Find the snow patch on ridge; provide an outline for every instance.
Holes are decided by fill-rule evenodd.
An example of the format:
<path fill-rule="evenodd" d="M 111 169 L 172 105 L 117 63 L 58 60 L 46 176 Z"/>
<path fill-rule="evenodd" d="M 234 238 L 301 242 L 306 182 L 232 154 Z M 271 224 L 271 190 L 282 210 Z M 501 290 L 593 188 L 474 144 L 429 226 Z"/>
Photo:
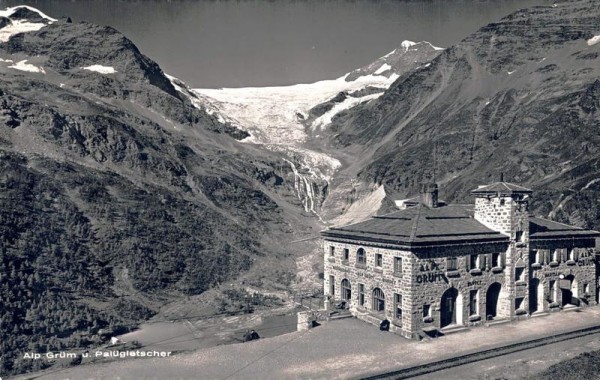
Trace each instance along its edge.
<path fill-rule="evenodd" d="M 189 99 L 196 108 L 205 112 L 210 115 L 215 117 L 221 124 L 228 123 L 241 129 L 243 129 L 239 122 L 229 117 L 224 116 L 213 104 L 212 99 L 208 99 L 195 93 L 181 80 L 175 77 L 165 73 L 165 75 L 170 81 L 177 91 L 179 92 Z M 253 136 L 251 135 L 240 141 L 249 142 L 253 142 Z"/>
<path fill-rule="evenodd" d="M 600 42 L 600 35 L 597 35 L 591 38 L 592 39 L 587 40 L 587 44 L 590 46 L 592 46 Z"/>
<path fill-rule="evenodd" d="M 23 60 L 7 67 L 10 68 L 22 71 L 32 72 L 36 72 L 45 74 L 45 70 L 41 67 L 26 63 L 27 61 L 28 60 Z"/>
<path fill-rule="evenodd" d="M 401 43 L 401 47 L 402 47 L 406 50 L 407 50 L 411 47 L 417 44 L 413 41 L 405 40 Z"/>
<path fill-rule="evenodd" d="M 108 66 L 98 65 L 100 64 L 96 64 L 81 68 L 85 70 L 97 72 L 103 74 L 115 74 L 117 71 L 113 68 L 115 67 Z"/>
<path fill-rule="evenodd" d="M 34 23 L 24 20 L 15 20 L 0 30 L 0 42 L 6 42 L 14 35 L 27 32 L 36 31 L 46 26 L 46 24 L 42 23 Z"/>
<path fill-rule="evenodd" d="M 393 68 L 389 65 L 389 64 L 385 63 L 378 69 L 373 73 L 378 75 L 391 69 Z"/>
<path fill-rule="evenodd" d="M 348 97 L 342 102 L 337 104 L 330 110 L 313 121 L 311 126 L 314 130 L 325 127 L 331 123 L 333 117 L 342 111 L 347 110 L 361 103 L 370 101 L 377 98 L 381 96 L 385 92 L 380 92 L 357 98 L 353 97 Z"/>
<path fill-rule="evenodd" d="M 7 7 L 5 10 L 0 10 L 0 17 L 5 17 L 10 19 L 11 23 L 0 29 L 0 42 L 7 42 L 13 35 L 40 30 L 40 29 L 57 20 L 48 16 L 35 8 L 28 6 Z M 47 23 L 39 22 L 33 22 L 23 19 L 14 20 L 10 17 L 20 8 L 25 8 L 40 15 L 43 19 L 47 20 Z"/>
<path fill-rule="evenodd" d="M 20 5 L 18 6 L 6 8 L 5 10 L 0 10 L 0 17 L 5 17 L 10 18 L 10 16 L 18 10 L 18 9 L 23 8 L 27 9 L 33 12 L 37 13 L 43 18 L 49 20 L 47 21 L 55 22 L 58 20 L 53 18 L 52 18 L 47 15 L 41 11 L 33 7 L 25 5 Z"/>

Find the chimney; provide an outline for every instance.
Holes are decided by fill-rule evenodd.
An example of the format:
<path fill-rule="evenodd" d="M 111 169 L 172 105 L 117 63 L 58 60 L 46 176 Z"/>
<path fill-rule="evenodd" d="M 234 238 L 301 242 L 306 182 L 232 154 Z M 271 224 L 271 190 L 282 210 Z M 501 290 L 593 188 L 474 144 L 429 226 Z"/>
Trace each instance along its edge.
<path fill-rule="evenodd" d="M 438 188 L 437 184 L 433 183 L 425 183 L 421 185 L 420 198 L 420 202 L 424 205 L 430 208 L 434 208 L 438 206 Z"/>

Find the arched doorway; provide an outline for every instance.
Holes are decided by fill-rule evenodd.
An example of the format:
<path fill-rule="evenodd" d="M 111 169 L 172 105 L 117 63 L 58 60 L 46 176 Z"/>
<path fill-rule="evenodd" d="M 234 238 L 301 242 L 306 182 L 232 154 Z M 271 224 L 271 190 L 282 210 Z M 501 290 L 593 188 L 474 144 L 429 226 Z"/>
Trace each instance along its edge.
<path fill-rule="evenodd" d="M 349 281 L 350 280 L 344 279 L 341 282 L 341 294 L 342 300 L 346 301 L 350 301 L 351 299 L 351 285 Z"/>
<path fill-rule="evenodd" d="M 487 291 L 486 296 L 486 319 L 494 319 L 497 315 L 497 309 L 499 297 L 501 289 L 501 284 L 496 282 L 491 284 Z"/>
<path fill-rule="evenodd" d="M 560 280 L 560 286 L 562 302 L 562 306 L 570 305 L 578 305 L 579 303 L 577 298 L 573 296 L 574 275 L 569 275 Z"/>
<path fill-rule="evenodd" d="M 534 313 L 534 312 L 538 311 L 538 294 L 539 279 L 535 278 L 532 278 L 530 282 L 529 303 L 530 314 Z"/>
<path fill-rule="evenodd" d="M 440 314 L 441 312 L 440 321 L 440 328 L 453 324 L 456 324 L 457 320 L 457 300 L 459 293 L 456 288 L 451 288 L 446 290 L 442 296 L 440 305 L 441 307 Z"/>

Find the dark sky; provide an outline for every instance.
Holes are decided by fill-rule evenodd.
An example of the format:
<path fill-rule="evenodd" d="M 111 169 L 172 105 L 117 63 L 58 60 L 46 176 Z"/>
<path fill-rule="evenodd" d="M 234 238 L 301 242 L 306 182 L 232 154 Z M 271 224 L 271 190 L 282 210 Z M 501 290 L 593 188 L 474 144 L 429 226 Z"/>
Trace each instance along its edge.
<path fill-rule="evenodd" d="M 397 47 L 406 39 L 416 41 L 426 40 L 438 46 L 445 47 L 455 43 L 485 24 L 495 21 L 518 9 L 540 4 L 547 4 L 549 0 L 485 0 L 351 1 L 300 1 L 296 0 L 278 1 L 257 0 L 243 1 L 126 1 L 108 0 L 86 1 L 64 0 L 24 1 L 0 1 L 0 7 L 27 4 L 34 6 L 54 17 L 71 16 L 75 22 L 84 20 L 115 27 L 135 42 L 142 51 L 160 64 L 165 71 L 180 78 L 193 87 L 232 87 L 282 85 L 336 78 L 351 70 L 369 63 Z"/>

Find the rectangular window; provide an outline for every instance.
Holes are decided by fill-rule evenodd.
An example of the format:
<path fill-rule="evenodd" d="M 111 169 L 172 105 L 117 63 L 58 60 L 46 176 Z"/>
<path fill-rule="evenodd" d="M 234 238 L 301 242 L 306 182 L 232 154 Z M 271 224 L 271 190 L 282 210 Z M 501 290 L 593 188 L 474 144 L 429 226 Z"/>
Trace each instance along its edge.
<path fill-rule="evenodd" d="M 423 318 L 429 317 L 430 315 L 430 306 L 429 304 L 425 304 L 424 306 L 423 304 Z"/>
<path fill-rule="evenodd" d="M 478 313 L 478 299 L 477 294 L 478 296 L 478 291 L 476 290 L 471 290 L 470 292 L 469 307 L 469 314 L 470 316 L 479 314 Z"/>
<path fill-rule="evenodd" d="M 376 267 L 377 267 L 381 268 L 383 265 L 383 258 L 382 254 L 375 254 L 375 263 Z"/>
<path fill-rule="evenodd" d="M 560 262 L 561 250 L 559 249 L 555 249 L 553 253 L 553 256 L 552 261 L 556 262 Z"/>
<path fill-rule="evenodd" d="M 481 269 L 486 268 L 487 262 L 487 255 L 483 254 L 482 255 L 478 255 L 478 268 Z"/>
<path fill-rule="evenodd" d="M 457 266 L 457 258 L 455 257 L 451 257 L 447 258 L 447 271 L 454 271 L 458 269 Z"/>
<path fill-rule="evenodd" d="M 349 259 L 349 249 L 345 248 L 343 251 L 343 259 L 344 261 L 348 261 Z"/>
<path fill-rule="evenodd" d="M 329 256 L 332 257 L 334 257 L 335 249 L 335 247 L 334 246 L 330 246 L 329 252 Z"/>
<path fill-rule="evenodd" d="M 550 280 L 549 283 L 549 301 L 551 302 L 555 302 L 555 282 L 554 280 Z"/>
<path fill-rule="evenodd" d="M 590 290 L 589 285 L 588 283 L 584 283 L 583 285 L 584 295 L 588 295 L 590 294 Z"/>
<path fill-rule="evenodd" d="M 569 250 L 568 251 L 568 258 L 566 259 L 571 260 L 575 261 L 576 260 L 575 255 L 575 250 L 574 248 Z"/>
<path fill-rule="evenodd" d="M 402 258 L 400 257 L 394 257 L 394 273 L 395 273 L 399 274 L 402 273 Z"/>
<path fill-rule="evenodd" d="M 500 259 L 500 253 L 498 252 L 494 253 L 492 253 L 492 267 L 499 267 L 501 266 Z"/>
<path fill-rule="evenodd" d="M 515 268 L 515 281 L 525 281 L 525 268 L 523 267 L 519 267 L 521 268 Z"/>
<path fill-rule="evenodd" d="M 470 264 L 470 269 L 475 269 L 479 268 L 479 255 L 470 255 L 469 259 L 470 261 L 469 266 Z"/>
<path fill-rule="evenodd" d="M 534 263 L 538 264 L 542 264 L 543 257 L 542 252 L 541 250 L 537 250 L 534 255 Z"/>
<path fill-rule="evenodd" d="M 523 231 L 516 231 L 515 237 L 515 241 L 518 242 L 523 242 Z"/>
<path fill-rule="evenodd" d="M 364 284 L 358 284 L 358 300 L 359 306 L 364 306 L 365 300 Z"/>
<path fill-rule="evenodd" d="M 330 275 L 329 278 L 329 293 L 331 296 L 335 296 L 335 277 L 332 275 Z"/>
<path fill-rule="evenodd" d="M 394 294 L 394 299 L 395 307 L 394 305 L 395 313 L 395 318 L 398 319 L 402 319 L 402 296 L 403 295 L 395 293 L 397 294 Z"/>

